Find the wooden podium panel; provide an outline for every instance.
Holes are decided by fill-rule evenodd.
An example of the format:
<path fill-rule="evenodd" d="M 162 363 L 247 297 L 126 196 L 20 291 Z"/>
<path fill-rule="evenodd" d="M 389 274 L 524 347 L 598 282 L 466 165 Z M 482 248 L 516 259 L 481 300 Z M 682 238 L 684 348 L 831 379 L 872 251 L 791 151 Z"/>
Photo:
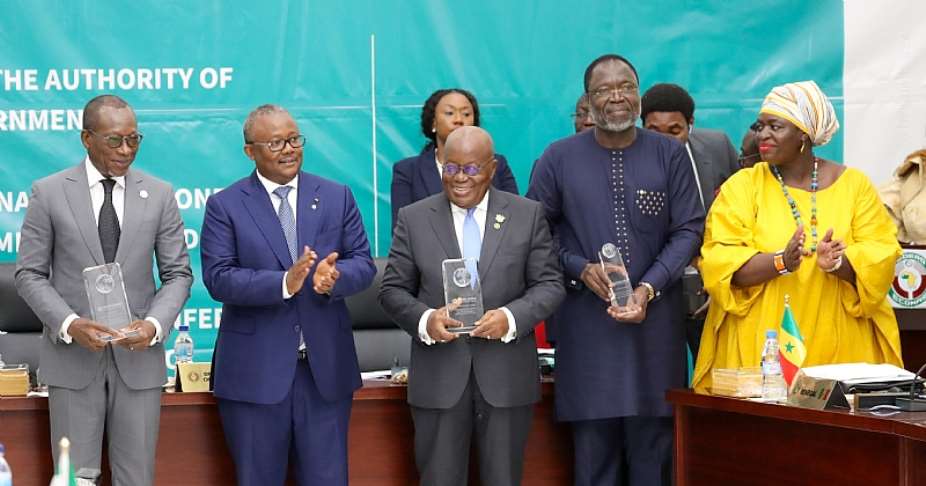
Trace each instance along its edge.
<path fill-rule="evenodd" d="M 350 484 L 358 486 L 404 486 L 417 483 L 413 449 L 413 426 L 406 398 L 406 387 L 368 380 L 354 395 L 349 434 Z M 165 393 L 162 397 L 160 428 L 156 457 L 156 484 L 213 485 L 227 486 L 235 483 L 233 464 L 227 450 L 215 401 L 211 393 Z M 46 398 L 0 398 L 0 441 L 8 447 L 6 457 L 13 469 L 16 486 L 46 486 L 53 474 Z M 523 484 L 540 486 L 569 485 L 572 481 L 572 445 L 568 426 L 554 422 L 552 383 L 544 383 L 542 401 L 536 405 L 531 433 L 526 450 Z M 471 484 L 478 484 L 478 472 L 471 470 Z"/>
<path fill-rule="evenodd" d="M 675 405 L 675 442 L 676 482 L 677 486 L 768 485 L 902 485 L 926 485 L 926 413 L 904 413 L 889 417 L 878 417 L 866 412 L 854 413 L 831 410 L 818 411 L 697 394 L 686 390 L 671 390 L 666 397 Z"/>

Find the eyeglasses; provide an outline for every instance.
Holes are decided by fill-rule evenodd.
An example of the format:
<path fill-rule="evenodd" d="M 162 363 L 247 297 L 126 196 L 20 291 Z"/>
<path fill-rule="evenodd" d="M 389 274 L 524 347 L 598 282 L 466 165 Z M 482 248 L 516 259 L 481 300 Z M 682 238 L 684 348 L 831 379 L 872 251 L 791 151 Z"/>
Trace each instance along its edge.
<path fill-rule="evenodd" d="M 137 148 L 142 140 L 143 139 L 143 135 L 139 133 L 135 133 L 125 136 L 121 136 L 113 134 L 107 135 L 101 135 L 90 129 L 85 129 L 90 133 L 103 139 L 104 143 L 111 148 L 120 148 L 125 143 L 131 148 Z"/>
<path fill-rule="evenodd" d="M 470 164 L 462 165 L 450 162 L 448 162 L 443 164 L 443 172 L 450 176 L 454 176 L 461 171 L 466 175 L 470 177 L 474 177 L 480 173 L 486 164 L 486 162 L 479 164 Z M 494 155 L 493 158 L 488 160 L 494 160 Z"/>
<path fill-rule="evenodd" d="M 268 142 L 256 142 L 252 141 L 246 143 L 252 145 L 262 145 L 267 147 L 270 151 L 275 152 L 282 151 L 287 143 L 293 148 L 299 148 L 304 146 L 306 142 L 306 137 L 303 135 L 298 135 L 285 139 L 272 140 Z"/>
<path fill-rule="evenodd" d="M 601 87 L 589 93 L 593 98 L 600 99 L 608 99 L 613 93 L 621 97 L 626 97 L 637 94 L 638 87 L 631 83 L 625 83 L 616 87 Z"/>

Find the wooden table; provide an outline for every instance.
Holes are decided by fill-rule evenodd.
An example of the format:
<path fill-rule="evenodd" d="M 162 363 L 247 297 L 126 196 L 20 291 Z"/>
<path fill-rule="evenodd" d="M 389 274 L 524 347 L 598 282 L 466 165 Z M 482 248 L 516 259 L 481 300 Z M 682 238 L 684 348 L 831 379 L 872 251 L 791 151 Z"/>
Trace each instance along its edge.
<path fill-rule="evenodd" d="M 354 396 L 349 435 L 350 484 L 361 486 L 409 485 L 417 482 L 413 451 L 413 428 L 406 398 L 406 387 L 368 380 Z M 226 447 L 214 398 L 211 393 L 165 393 L 163 397 L 156 467 L 156 484 L 211 485 L 234 485 L 234 469 Z M 0 398 L 0 441 L 7 446 L 7 458 L 13 470 L 16 486 L 47 486 L 53 472 L 46 398 Z M 572 480 L 572 445 L 568 427 L 553 420 L 553 389 L 551 383 L 543 383 L 543 400 L 535 408 L 532 429 L 526 452 L 523 485 L 570 485 Z M 471 474 L 472 484 L 478 484 L 474 469 Z"/>
<path fill-rule="evenodd" d="M 878 417 L 866 412 L 854 413 L 832 410 L 819 411 L 697 394 L 687 390 L 671 390 L 666 397 L 675 406 L 675 449 L 677 486 L 720 485 L 866 485 L 926 485 L 926 413 L 904 413 L 889 417 Z"/>

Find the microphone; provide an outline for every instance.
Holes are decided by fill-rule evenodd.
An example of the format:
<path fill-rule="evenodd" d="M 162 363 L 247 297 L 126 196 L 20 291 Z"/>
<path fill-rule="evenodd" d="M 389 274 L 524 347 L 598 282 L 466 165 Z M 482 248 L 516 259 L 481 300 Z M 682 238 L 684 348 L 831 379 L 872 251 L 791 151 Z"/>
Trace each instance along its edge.
<path fill-rule="evenodd" d="M 917 384 L 922 381 L 921 375 L 926 368 L 926 362 L 917 371 L 912 381 L 910 394 L 909 398 L 898 398 L 895 400 L 895 404 L 901 411 L 918 412 L 926 411 L 926 399 L 916 398 L 916 394 Z"/>

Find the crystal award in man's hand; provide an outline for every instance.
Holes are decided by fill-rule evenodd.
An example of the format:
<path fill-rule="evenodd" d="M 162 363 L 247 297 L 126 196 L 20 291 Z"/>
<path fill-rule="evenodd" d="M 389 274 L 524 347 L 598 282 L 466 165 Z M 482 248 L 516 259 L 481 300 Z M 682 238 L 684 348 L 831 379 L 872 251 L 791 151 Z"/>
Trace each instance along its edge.
<path fill-rule="evenodd" d="M 450 333 L 467 334 L 475 329 L 475 322 L 484 315 L 483 301 L 479 279 L 477 261 L 473 258 L 462 258 L 460 259 L 447 259 L 442 262 L 443 282 L 446 304 L 449 317 L 463 323 L 463 327 L 447 328 Z"/>
<path fill-rule="evenodd" d="M 609 242 L 603 245 L 599 253 L 600 264 L 610 283 L 609 295 L 610 294 L 611 305 L 620 308 L 624 308 L 636 305 L 632 288 L 627 270 L 624 264 L 619 250 L 614 244 Z"/>
<path fill-rule="evenodd" d="M 85 286 L 89 301 L 92 320 L 115 329 L 123 327 L 132 321 L 131 313 L 129 309 L 120 263 L 110 263 L 84 269 L 83 274 Z"/>

